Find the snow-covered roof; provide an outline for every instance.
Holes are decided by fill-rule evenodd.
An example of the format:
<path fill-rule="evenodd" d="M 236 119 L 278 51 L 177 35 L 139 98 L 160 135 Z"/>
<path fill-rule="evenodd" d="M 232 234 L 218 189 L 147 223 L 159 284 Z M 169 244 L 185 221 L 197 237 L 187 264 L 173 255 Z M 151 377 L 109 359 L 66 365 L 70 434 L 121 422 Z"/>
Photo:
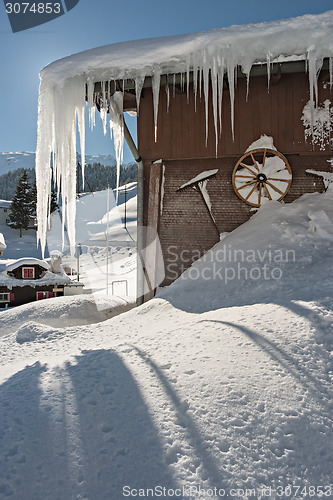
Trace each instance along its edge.
<path fill-rule="evenodd" d="M 22 258 L 18 259 L 15 261 L 7 264 L 6 267 L 6 271 L 12 271 L 16 269 L 21 266 L 35 266 L 37 265 L 45 269 L 45 270 L 49 270 L 50 268 L 49 264 L 46 262 L 36 258 L 30 257 L 28 258 Z"/>
<path fill-rule="evenodd" d="M 38 192 L 38 238 L 45 249 L 51 180 L 50 162 L 52 155 L 55 176 L 61 185 L 63 204 L 68 207 L 67 229 L 71 248 L 74 253 L 75 240 L 76 125 L 79 125 L 82 166 L 84 162 L 85 136 L 85 102 L 88 97 L 90 123 L 93 127 L 95 116 L 95 82 L 102 82 L 102 88 L 111 88 L 112 81 L 130 79 L 134 82 L 138 109 L 140 104 L 141 91 L 146 77 L 152 77 L 155 130 L 155 140 L 157 136 L 157 121 L 161 78 L 163 74 L 173 75 L 183 73 L 188 92 L 191 72 L 195 96 L 202 85 L 206 106 L 206 136 L 208 132 L 208 101 L 209 81 L 212 81 L 213 107 L 216 145 L 218 141 L 218 123 L 221 116 L 223 89 L 223 80 L 227 74 L 231 104 L 231 126 L 233 132 L 234 116 L 235 74 L 238 67 L 249 77 L 252 66 L 257 63 L 266 63 L 269 80 L 272 61 L 305 60 L 308 71 L 312 117 L 317 93 L 317 78 L 324 59 L 329 58 L 330 80 L 333 84 L 333 10 L 318 15 L 307 15 L 291 19 L 217 29 L 191 34 L 140 40 L 109 45 L 79 53 L 54 62 L 43 69 L 40 74 L 41 81 L 39 99 L 38 134 L 36 157 L 36 173 Z M 119 179 L 124 137 L 123 116 L 123 93 L 118 91 L 102 97 L 100 110 L 105 132 L 109 115 L 110 130 L 114 138 Z"/>
<path fill-rule="evenodd" d="M 50 285 L 65 284 L 71 283 L 71 279 L 63 272 L 60 274 L 52 272 L 48 263 L 42 260 L 35 258 L 22 258 L 15 260 L 9 260 L 0 262 L 0 286 L 5 286 L 10 289 L 19 286 L 19 287 L 28 286 L 35 288 L 37 286 L 45 285 L 46 286 Z M 8 275 L 8 272 L 12 271 L 21 266 L 33 266 L 36 265 L 40 266 L 46 271 L 40 279 L 18 279 Z"/>
<path fill-rule="evenodd" d="M 50 85 L 61 86 L 70 78 L 81 75 L 89 81 L 136 78 L 140 80 L 145 75 L 166 74 L 184 72 L 202 63 L 201 56 L 206 55 L 209 66 L 214 57 L 229 59 L 232 53 L 232 62 L 242 67 L 247 74 L 255 62 L 270 62 L 279 57 L 302 56 L 306 58 L 309 52 L 318 59 L 332 56 L 333 52 L 332 36 L 333 24 L 333 10 L 319 15 L 307 15 L 290 19 L 255 24 L 237 25 L 197 33 L 139 40 L 113 44 L 89 50 L 64 58 L 52 63 L 42 70 L 41 79 Z"/>

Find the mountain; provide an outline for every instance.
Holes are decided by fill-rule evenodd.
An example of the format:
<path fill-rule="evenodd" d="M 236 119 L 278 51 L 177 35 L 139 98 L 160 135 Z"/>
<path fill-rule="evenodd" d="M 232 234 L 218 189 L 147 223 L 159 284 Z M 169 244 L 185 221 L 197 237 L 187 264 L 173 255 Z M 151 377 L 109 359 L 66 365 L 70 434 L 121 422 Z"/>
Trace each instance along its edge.
<path fill-rule="evenodd" d="M 35 167 L 35 152 L 13 152 L 15 153 L 7 152 L 0 152 L 0 176 L 10 171 L 13 171 L 20 168 L 24 168 L 31 169 Z"/>
<path fill-rule="evenodd" d="M 0 152 L 0 176 L 10 171 L 13 171 L 20 168 L 33 169 L 35 166 L 35 152 Z M 90 164 L 99 163 L 106 166 L 112 166 L 116 165 L 116 161 L 113 156 L 109 155 L 95 154 L 97 155 L 86 155 L 86 164 Z M 78 152 L 77 155 L 78 161 L 81 161 L 81 156 Z"/>

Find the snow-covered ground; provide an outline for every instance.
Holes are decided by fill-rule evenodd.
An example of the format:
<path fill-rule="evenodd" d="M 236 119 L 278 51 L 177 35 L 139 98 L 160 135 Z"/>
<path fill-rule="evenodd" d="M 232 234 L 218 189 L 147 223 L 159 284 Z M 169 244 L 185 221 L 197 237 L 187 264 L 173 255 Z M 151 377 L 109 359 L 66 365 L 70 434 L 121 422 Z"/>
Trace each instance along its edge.
<path fill-rule="evenodd" d="M 60 499 L 119 500 L 123 498 L 231 498 L 242 499 L 333 498 L 332 480 L 333 460 L 332 396 L 333 244 L 333 195 L 328 193 L 306 195 L 292 204 L 267 202 L 247 223 L 228 235 L 172 285 L 160 291 L 159 296 L 140 307 L 101 322 L 84 301 L 85 297 L 68 298 L 66 304 L 50 299 L 16 309 L 15 318 L 10 310 L 0 314 L 0 329 L 11 328 L 0 339 L 0 497 L 18 500 L 51 500 Z M 83 317 L 91 324 L 82 325 Z"/>

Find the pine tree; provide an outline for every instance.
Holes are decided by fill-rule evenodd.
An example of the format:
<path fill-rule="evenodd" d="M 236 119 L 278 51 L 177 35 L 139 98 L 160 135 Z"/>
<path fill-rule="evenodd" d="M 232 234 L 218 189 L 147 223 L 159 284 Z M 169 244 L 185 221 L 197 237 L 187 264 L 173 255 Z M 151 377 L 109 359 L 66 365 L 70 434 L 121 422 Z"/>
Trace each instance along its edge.
<path fill-rule="evenodd" d="M 20 229 L 20 237 L 22 237 L 22 229 L 27 229 L 31 220 L 31 216 L 33 216 L 34 206 L 32 198 L 31 186 L 28 179 L 28 175 L 25 170 L 18 182 L 16 189 L 16 193 L 13 198 L 12 202 L 9 216 L 10 220 L 9 225 L 13 228 Z"/>

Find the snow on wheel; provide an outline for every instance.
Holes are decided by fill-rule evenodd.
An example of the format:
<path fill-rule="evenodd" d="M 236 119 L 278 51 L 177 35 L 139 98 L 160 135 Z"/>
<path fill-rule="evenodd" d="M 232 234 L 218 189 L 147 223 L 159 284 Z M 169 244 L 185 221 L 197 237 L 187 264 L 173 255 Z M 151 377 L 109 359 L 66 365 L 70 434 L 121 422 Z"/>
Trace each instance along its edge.
<path fill-rule="evenodd" d="M 281 201 L 285 196 L 291 186 L 292 178 L 292 172 L 289 164 L 287 160 L 282 154 L 277 151 L 272 149 L 260 148 L 245 153 L 238 161 L 234 168 L 232 176 L 232 181 L 235 192 L 239 198 L 248 204 L 255 207 L 259 207 L 265 199 Z"/>

